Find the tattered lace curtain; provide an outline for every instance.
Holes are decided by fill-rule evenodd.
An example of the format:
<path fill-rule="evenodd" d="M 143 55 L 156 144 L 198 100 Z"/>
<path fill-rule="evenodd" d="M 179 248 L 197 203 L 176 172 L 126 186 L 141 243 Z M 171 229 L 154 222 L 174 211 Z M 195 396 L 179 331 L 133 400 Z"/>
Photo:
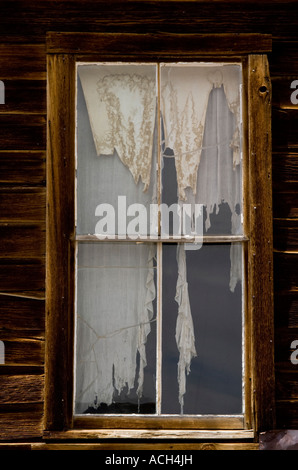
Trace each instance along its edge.
<path fill-rule="evenodd" d="M 154 246 L 127 244 L 88 244 L 79 246 L 78 261 L 76 399 L 76 411 L 81 414 L 89 407 L 102 403 L 111 404 L 116 393 L 135 388 L 140 400 L 143 392 L 144 372 L 147 363 L 146 344 L 155 317 L 154 302 L 156 296 L 154 274 L 156 256 Z M 231 65 L 207 66 L 165 66 L 161 67 L 160 102 L 165 134 L 164 146 L 173 149 L 177 179 L 177 201 L 205 204 L 206 212 L 205 230 L 211 229 L 211 215 L 224 203 L 228 204 L 231 214 L 230 234 L 241 234 L 241 215 L 240 164 L 241 158 L 240 85 L 240 67 Z M 154 66 L 130 65 L 121 70 L 117 66 L 79 66 L 79 76 L 83 91 L 94 144 L 87 146 L 78 140 L 78 154 L 84 156 L 78 158 L 78 212 L 77 233 L 94 233 L 94 218 L 91 213 L 100 201 L 116 205 L 117 195 L 125 193 L 130 203 L 139 202 L 147 207 L 156 200 L 155 168 L 156 162 L 156 82 Z M 188 294 L 186 258 L 183 243 L 177 247 L 177 283 L 176 294 L 177 310 L 176 339 L 179 356 L 178 370 L 179 398 L 182 413 L 187 375 L 191 367 L 191 360 L 196 354 L 192 317 Z M 241 258 L 238 245 L 232 245 L 230 287 L 232 292 L 241 276 Z M 96 170 L 99 159 L 101 163 L 100 175 Z M 87 124 L 82 131 L 88 133 Z"/>

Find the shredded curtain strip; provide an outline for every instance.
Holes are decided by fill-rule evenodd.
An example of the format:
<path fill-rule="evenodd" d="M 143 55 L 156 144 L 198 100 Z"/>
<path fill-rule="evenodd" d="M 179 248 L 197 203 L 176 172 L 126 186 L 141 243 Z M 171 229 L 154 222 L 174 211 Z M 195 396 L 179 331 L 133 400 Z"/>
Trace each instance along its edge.
<path fill-rule="evenodd" d="M 215 66 L 163 66 L 161 68 L 160 101 L 165 134 L 164 146 L 172 149 L 174 153 L 177 179 L 177 199 L 179 203 L 191 202 L 204 204 L 207 212 L 206 231 L 211 227 L 210 216 L 224 202 L 228 204 L 231 212 L 231 234 L 241 233 L 241 210 L 240 171 L 241 152 L 240 91 L 240 67 L 231 65 Z M 130 389 L 134 387 L 137 370 L 137 357 L 140 357 L 137 393 L 141 398 L 146 361 L 146 344 L 153 316 L 152 303 L 155 297 L 152 262 L 154 255 L 148 247 L 138 251 L 137 259 L 133 250 L 123 246 L 127 250 L 124 258 L 131 266 L 133 256 L 135 269 L 126 269 L 118 258 L 118 270 L 109 268 L 115 256 L 115 247 L 103 248 L 99 257 L 108 269 L 96 276 L 92 270 L 86 270 L 83 266 L 97 259 L 91 251 L 85 253 L 78 271 L 79 295 L 77 337 L 77 402 L 81 413 L 85 404 L 112 403 L 115 391 L 119 393 L 126 387 Z M 150 185 L 154 131 L 156 119 L 156 79 L 154 68 L 139 65 L 120 67 L 95 66 L 79 66 L 78 71 L 84 93 L 97 156 L 111 155 L 128 168 L 136 185 L 141 179 L 146 193 Z M 177 282 L 175 299 L 178 305 L 176 332 L 176 340 L 179 353 L 178 371 L 179 399 L 182 414 L 186 382 L 186 377 L 190 370 L 192 357 L 196 356 L 195 339 L 188 293 L 187 268 L 184 247 L 180 244 L 177 249 Z M 232 292 L 241 277 L 241 246 L 232 244 L 230 287 Z M 84 298 L 85 288 L 88 293 L 88 299 Z"/>

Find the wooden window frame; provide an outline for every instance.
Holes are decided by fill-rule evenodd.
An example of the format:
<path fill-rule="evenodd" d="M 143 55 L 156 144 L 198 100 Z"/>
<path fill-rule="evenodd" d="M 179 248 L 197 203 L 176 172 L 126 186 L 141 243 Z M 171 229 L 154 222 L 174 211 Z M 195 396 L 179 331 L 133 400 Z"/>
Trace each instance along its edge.
<path fill-rule="evenodd" d="M 248 34 L 231 35 L 161 34 L 156 35 L 96 33 L 55 33 L 48 33 L 47 42 L 48 103 L 47 152 L 47 229 L 46 252 L 46 344 L 44 438 L 119 438 L 216 439 L 254 439 L 260 431 L 274 428 L 273 273 L 272 198 L 271 165 L 271 89 L 267 56 L 271 49 L 271 39 L 270 35 Z M 75 183 L 75 126 L 76 62 L 132 61 L 139 62 L 152 61 L 156 62 L 203 61 L 237 61 L 242 64 L 244 79 L 243 90 L 244 114 L 247 118 L 244 122 L 244 194 L 246 205 L 244 216 L 244 226 L 248 239 L 245 245 L 245 255 L 247 266 L 246 294 L 247 300 L 245 350 L 247 359 L 245 381 L 248 385 L 246 389 L 246 407 L 244 417 L 221 418 L 216 416 L 190 417 L 123 416 L 119 417 L 73 417 L 73 350 L 74 328 L 74 295 L 75 275 L 74 271 Z"/>

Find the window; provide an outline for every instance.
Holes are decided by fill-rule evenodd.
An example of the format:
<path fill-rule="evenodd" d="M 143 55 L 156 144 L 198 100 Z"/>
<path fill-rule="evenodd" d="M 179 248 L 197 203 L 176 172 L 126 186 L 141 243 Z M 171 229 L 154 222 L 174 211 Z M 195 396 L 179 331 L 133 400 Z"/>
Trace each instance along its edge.
<path fill-rule="evenodd" d="M 232 64 L 104 64 L 79 64 L 77 88 L 77 217 L 76 231 L 78 243 L 76 305 L 76 396 L 75 409 L 79 412 L 103 413 L 107 412 L 169 414 L 200 414 L 204 412 L 220 414 L 242 413 L 242 253 L 241 244 L 234 242 L 233 236 L 243 241 L 241 182 L 241 66 Z M 210 245 L 182 243 L 194 233 L 198 235 L 210 234 Z M 113 244 L 102 243 L 97 240 L 114 240 Z M 158 228 L 158 202 L 161 216 Z M 178 237 L 180 243 L 168 243 Z M 170 241 L 160 246 L 160 239 Z M 169 221 L 170 208 L 174 219 Z M 197 227 L 191 227 L 192 218 Z"/>
<path fill-rule="evenodd" d="M 171 429 L 186 436 L 199 437 L 203 430 L 222 430 L 224 436 L 250 438 L 272 415 L 272 323 L 270 187 L 270 86 L 265 55 L 249 55 L 238 49 L 256 42 L 253 36 L 239 36 L 237 45 L 212 55 L 209 48 L 193 52 L 186 37 L 182 43 L 183 54 L 176 51 L 169 37 L 163 55 L 153 50 L 144 52 L 140 43 L 128 35 L 127 49 L 115 55 L 105 50 L 105 40 L 111 49 L 110 35 L 52 34 L 49 40 L 48 70 L 49 80 L 49 108 L 47 289 L 48 337 L 46 428 L 52 437 L 62 429 L 119 429 L 130 429 L 132 438 L 135 429 L 154 432 L 156 437 Z M 258 49 L 269 48 L 266 38 L 259 41 Z M 67 54 L 60 50 L 63 35 Z M 257 355 L 262 349 L 264 353 L 261 361 Z"/>

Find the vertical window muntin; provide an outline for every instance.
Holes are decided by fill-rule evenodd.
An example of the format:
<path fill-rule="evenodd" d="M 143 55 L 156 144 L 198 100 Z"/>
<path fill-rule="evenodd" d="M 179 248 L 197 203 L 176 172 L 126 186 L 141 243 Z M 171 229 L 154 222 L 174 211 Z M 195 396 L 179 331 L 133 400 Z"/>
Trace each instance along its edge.
<path fill-rule="evenodd" d="M 209 247 L 213 244 L 222 243 L 226 244 L 230 240 L 233 244 L 236 240 L 240 243 L 244 243 L 245 239 L 245 234 L 241 233 L 236 235 L 237 236 L 232 235 L 228 241 L 228 234 L 224 234 L 224 237 L 213 235 L 215 236 L 205 236 L 205 240 L 210 243 Z M 205 66 L 209 67 L 212 63 L 205 63 L 207 64 L 202 63 L 198 64 L 194 63 L 190 64 L 178 64 L 164 64 L 167 66 L 172 66 L 174 67 L 183 65 L 183 67 L 198 66 L 198 65 L 202 67 Z M 160 265 L 159 268 L 162 273 L 161 250 L 162 242 L 167 241 L 160 238 L 156 241 L 153 242 L 158 246 L 158 250 L 159 254 L 158 257 Z M 244 274 L 244 263 L 242 263 L 242 310 L 241 315 L 244 316 L 245 302 L 243 301 L 244 283 L 245 278 L 243 272 Z M 87 241 L 84 237 L 84 234 L 79 234 L 78 233 L 77 240 L 77 248 L 81 242 L 82 243 Z M 244 412 L 244 406 L 245 404 L 243 396 L 242 401 L 243 406 L 239 413 L 231 413 L 233 416 L 240 415 Z M 172 415 L 179 414 L 182 413 L 178 411 L 173 413 L 166 413 L 168 412 L 163 413 L 159 411 L 155 415 L 164 415 L 170 414 Z M 158 166 L 159 170 L 159 178 L 161 179 L 162 176 L 161 165 L 160 162 Z M 159 319 L 160 324 L 159 338 L 161 339 L 162 332 L 161 323 L 161 319 Z M 201 413 L 184 413 L 190 415 L 195 415 L 197 416 L 201 414 L 205 414 L 205 412 Z M 92 235 L 88 241 L 93 243 L 93 242 L 98 243 L 98 240 L 93 240 Z M 243 356 L 241 359 L 242 367 L 244 366 L 245 360 Z M 160 349 L 161 348 L 157 347 L 157 356 L 161 353 Z M 244 380 L 244 369 L 242 372 L 242 380 Z M 207 413 L 206 414 L 216 414 L 221 415 L 222 413 Z M 244 321 L 242 317 L 242 331 L 243 329 Z M 76 155 L 76 162 L 78 162 L 78 155 Z M 183 242 L 190 242 L 186 238 Z M 242 354 L 244 354 L 244 348 L 242 348 Z M 160 396 L 160 390 L 156 395 Z M 244 383 L 242 383 L 242 390 L 244 387 Z M 133 243 L 135 242 L 130 240 L 129 243 Z M 157 389 L 159 390 L 160 385 L 159 383 Z M 75 367 L 75 377 L 76 375 L 76 365 Z M 230 413 L 224 413 L 225 415 L 229 415 Z M 157 341 L 157 346 L 160 341 L 161 340 Z M 222 65 L 220 64 L 213 64 L 212 65 Z M 157 286 L 161 283 L 158 281 Z M 224 65 L 232 65 L 228 63 Z M 242 112 L 240 105 L 240 113 Z M 81 65 L 78 62 L 77 66 Z M 243 330 L 241 335 L 244 335 Z M 125 62 L 123 65 L 127 65 Z M 141 63 L 136 65 L 142 65 Z M 159 92 L 157 96 L 160 96 Z M 89 234 L 85 234 L 85 235 L 89 236 Z M 119 243 L 123 243 L 120 240 Z M 120 412 L 115 414 L 121 414 Z M 115 65 L 114 63 L 110 65 Z M 242 208 L 245 210 L 245 207 Z M 161 194 L 160 192 L 158 196 Z M 240 101 L 241 104 L 241 98 Z M 242 123 L 242 118 L 241 121 Z M 241 180 L 242 182 L 242 177 Z M 242 252 L 243 254 L 243 249 Z"/>

